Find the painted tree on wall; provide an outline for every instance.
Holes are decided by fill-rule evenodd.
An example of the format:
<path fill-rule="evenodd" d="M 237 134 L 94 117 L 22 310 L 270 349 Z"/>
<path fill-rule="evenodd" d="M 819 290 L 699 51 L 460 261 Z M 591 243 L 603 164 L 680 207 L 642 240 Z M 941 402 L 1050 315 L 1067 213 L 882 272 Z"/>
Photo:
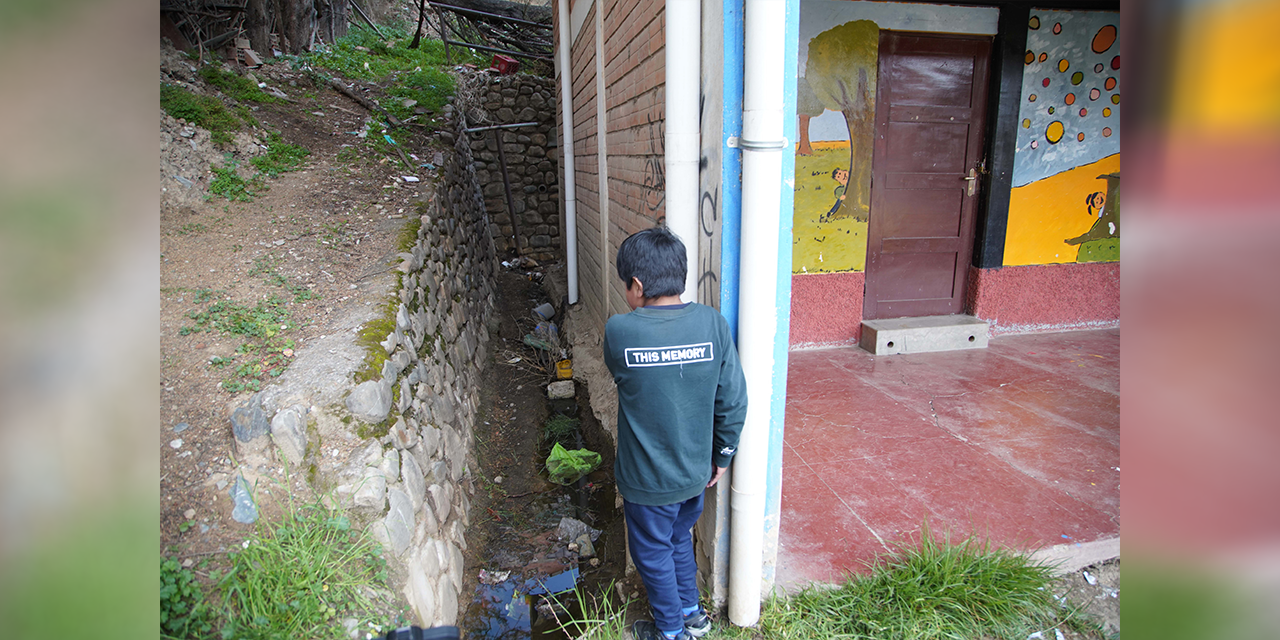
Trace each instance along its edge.
<path fill-rule="evenodd" d="M 869 19 L 848 22 L 821 33 L 810 41 L 806 66 L 806 78 L 814 93 L 826 108 L 843 113 L 850 135 L 850 164 L 845 200 L 827 216 L 828 220 L 852 217 L 865 220 L 869 209 L 872 150 L 874 127 L 875 82 L 878 55 L 879 27 Z"/>
<path fill-rule="evenodd" d="M 797 85 L 798 89 L 797 108 L 799 119 L 799 134 L 800 138 L 797 150 L 797 155 L 806 156 L 813 154 L 809 133 L 809 123 L 812 118 L 822 115 L 825 109 L 824 105 L 811 88 L 805 77 L 799 77 Z"/>

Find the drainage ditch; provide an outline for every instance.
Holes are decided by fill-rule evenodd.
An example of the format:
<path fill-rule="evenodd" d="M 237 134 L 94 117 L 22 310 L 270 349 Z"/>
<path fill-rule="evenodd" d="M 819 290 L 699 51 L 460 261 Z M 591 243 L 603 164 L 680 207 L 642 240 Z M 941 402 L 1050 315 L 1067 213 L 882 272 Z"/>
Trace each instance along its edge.
<path fill-rule="evenodd" d="M 531 311 L 547 302 L 537 274 L 517 269 L 500 273 L 494 327 L 494 365 L 486 370 L 482 417 L 476 428 L 476 488 L 469 530 L 464 592 L 469 600 L 459 622 L 466 638 L 570 638 L 561 628 L 568 620 L 584 618 L 577 602 L 578 594 L 596 596 L 608 593 L 624 574 L 625 556 L 622 521 L 612 477 L 613 444 L 591 411 L 586 386 L 572 381 L 558 385 L 573 387 L 573 397 L 549 399 L 548 385 L 557 381 L 556 365 L 560 358 L 554 341 L 546 350 L 547 322 Z M 600 455 L 595 469 L 562 485 L 552 481 L 546 462 L 557 444 L 567 452 L 586 450 Z"/>

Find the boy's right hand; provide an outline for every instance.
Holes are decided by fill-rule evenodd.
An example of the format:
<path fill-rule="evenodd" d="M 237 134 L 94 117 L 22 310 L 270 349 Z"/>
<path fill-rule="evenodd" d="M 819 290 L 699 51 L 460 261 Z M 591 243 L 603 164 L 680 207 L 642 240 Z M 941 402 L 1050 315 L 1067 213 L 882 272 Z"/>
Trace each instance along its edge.
<path fill-rule="evenodd" d="M 727 467 L 716 467 L 713 473 L 712 477 L 706 486 L 709 488 L 715 485 L 727 470 Z"/>

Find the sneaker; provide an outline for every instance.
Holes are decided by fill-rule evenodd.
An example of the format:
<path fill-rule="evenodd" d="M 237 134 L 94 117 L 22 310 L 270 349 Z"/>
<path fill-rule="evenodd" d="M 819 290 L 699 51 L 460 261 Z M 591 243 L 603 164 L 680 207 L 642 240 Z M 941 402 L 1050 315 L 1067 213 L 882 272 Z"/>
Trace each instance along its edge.
<path fill-rule="evenodd" d="M 700 638 L 708 633 L 711 628 L 711 621 L 703 609 L 699 608 L 698 610 L 684 617 L 684 627 L 686 632 L 691 636 L 695 638 Z"/>
<path fill-rule="evenodd" d="M 659 630 L 654 622 L 646 620 L 641 620 L 634 623 L 632 629 L 632 635 L 634 640 L 667 640 L 667 636 Z M 674 640 L 691 640 L 692 636 L 686 630 L 682 630 L 676 635 Z"/>

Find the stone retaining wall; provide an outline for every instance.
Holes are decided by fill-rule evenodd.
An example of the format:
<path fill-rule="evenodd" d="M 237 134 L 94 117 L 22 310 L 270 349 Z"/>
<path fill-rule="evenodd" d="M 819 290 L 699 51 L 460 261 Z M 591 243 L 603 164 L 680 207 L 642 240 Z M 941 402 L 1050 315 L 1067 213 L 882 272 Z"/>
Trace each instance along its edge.
<path fill-rule="evenodd" d="M 475 174 L 481 188 L 498 256 L 511 258 L 517 242 L 520 254 L 541 261 L 557 260 L 562 252 L 562 236 L 560 227 L 555 94 L 554 79 L 521 74 L 498 76 L 483 72 L 463 72 L 458 81 L 457 106 L 471 128 L 536 121 L 536 126 L 464 134 L 474 158 Z M 509 212 L 504 185 L 498 144 L 506 162 L 513 202 Z"/>
<path fill-rule="evenodd" d="M 489 320 L 494 304 L 494 254 L 468 145 L 455 143 L 455 152 L 446 163 L 444 178 L 427 215 L 422 216 L 417 243 L 411 252 L 400 254 L 403 279 L 395 330 L 383 344 L 390 354 L 381 380 L 372 382 L 393 401 L 394 424 L 384 441 L 393 446 L 384 455 L 384 461 L 399 457 L 402 482 L 386 489 L 390 508 L 384 520 L 387 548 L 406 565 L 407 581 L 403 590 L 423 626 L 457 623 L 462 577 L 472 486 L 473 432 L 479 406 L 480 374 L 488 362 Z"/>
<path fill-rule="evenodd" d="M 313 488 L 327 503 L 351 511 L 383 545 L 397 583 L 423 627 L 457 624 L 461 604 L 470 600 L 461 594 L 473 482 L 473 431 L 480 405 L 481 374 L 489 361 L 490 321 L 495 301 L 496 258 L 471 151 L 459 119 L 452 136 L 456 148 L 447 157 L 434 199 L 420 207 L 416 244 L 398 256 L 400 278 L 393 329 L 380 344 L 387 357 L 377 377 L 354 386 L 342 400 L 322 401 L 308 380 L 274 385 L 233 408 L 230 417 L 242 476 L 231 490 L 244 523 L 258 518 L 248 489 L 270 473 L 272 457 L 294 468 L 308 469 Z"/>

